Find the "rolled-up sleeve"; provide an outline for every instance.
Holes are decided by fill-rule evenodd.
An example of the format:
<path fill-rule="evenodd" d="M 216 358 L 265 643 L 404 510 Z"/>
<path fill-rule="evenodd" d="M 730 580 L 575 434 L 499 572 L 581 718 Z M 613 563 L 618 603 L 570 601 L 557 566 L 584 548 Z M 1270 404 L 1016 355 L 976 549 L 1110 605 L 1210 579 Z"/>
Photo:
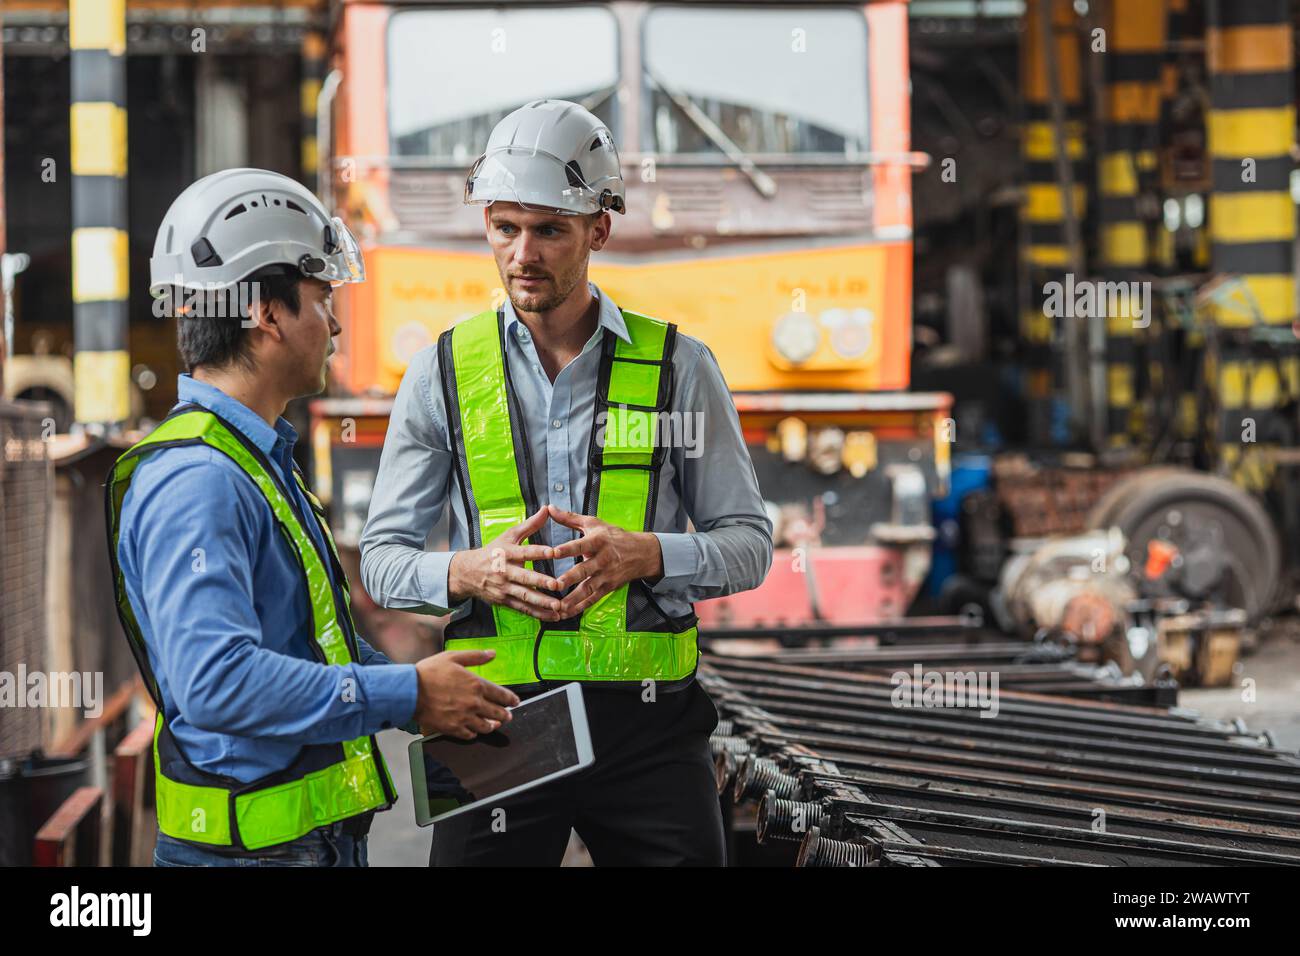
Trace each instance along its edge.
<path fill-rule="evenodd" d="M 222 468 L 212 451 L 208 461 L 195 461 L 169 472 L 166 482 L 132 490 L 122 520 L 130 526 L 144 608 L 148 608 L 153 640 L 149 648 L 184 720 L 198 729 L 229 735 L 266 738 L 301 744 L 339 742 L 405 723 L 413 716 L 418 684 L 413 666 L 384 663 L 328 665 L 279 653 L 265 647 L 253 588 L 254 542 L 258 541 L 258 522 L 271 519 L 251 483 L 234 474 L 213 481 L 213 469 Z"/>
<path fill-rule="evenodd" d="M 384 607 L 438 615 L 449 612 L 448 575 L 453 551 L 425 551 L 427 537 L 443 515 L 451 482 L 453 461 L 431 383 L 438 381 L 436 346 L 419 352 L 406 371 L 394 401 L 368 515 L 360 541 L 362 581 L 371 598 Z"/>
<path fill-rule="evenodd" d="M 773 551 L 772 526 L 764 507 L 753 464 L 743 438 L 735 406 L 717 361 L 706 346 L 692 338 L 682 335 L 678 349 L 690 349 L 680 370 L 679 391 L 672 410 L 694 418 L 689 432 L 684 425 L 680 433 L 693 441 L 676 443 L 672 451 L 680 487 L 681 500 L 695 530 L 681 533 L 657 532 L 663 559 L 663 574 L 652 590 L 690 602 L 749 590 L 761 584 L 770 567 Z"/>

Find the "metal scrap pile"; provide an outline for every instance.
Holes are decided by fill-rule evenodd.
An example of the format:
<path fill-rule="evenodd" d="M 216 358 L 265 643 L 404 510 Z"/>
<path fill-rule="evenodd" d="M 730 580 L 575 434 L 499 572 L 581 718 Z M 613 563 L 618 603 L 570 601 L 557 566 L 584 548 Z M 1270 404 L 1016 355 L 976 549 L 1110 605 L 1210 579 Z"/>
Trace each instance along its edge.
<path fill-rule="evenodd" d="M 746 822 L 752 820 L 764 861 L 802 866 L 1095 865 L 1300 865 L 1300 757 L 1273 748 L 1267 736 L 1248 734 L 1244 725 L 1205 719 L 1183 709 L 1106 701 L 1082 685 L 1074 696 L 1032 692 L 1026 670 L 1059 668 L 1061 663 L 1006 665 L 989 656 L 966 661 L 968 681 L 958 671 L 935 672 L 961 663 L 933 655 L 921 666 L 890 664 L 909 679 L 885 672 L 870 659 L 875 652 L 924 654 L 926 647 L 837 652 L 778 652 L 759 659 L 711 654 L 700 673 L 723 718 L 712 740 L 724 803 L 731 806 L 735 857 L 746 857 Z M 1000 674 L 992 694 L 970 682 Z M 1095 672 L 1093 685 L 1106 685 L 1107 675 Z"/>

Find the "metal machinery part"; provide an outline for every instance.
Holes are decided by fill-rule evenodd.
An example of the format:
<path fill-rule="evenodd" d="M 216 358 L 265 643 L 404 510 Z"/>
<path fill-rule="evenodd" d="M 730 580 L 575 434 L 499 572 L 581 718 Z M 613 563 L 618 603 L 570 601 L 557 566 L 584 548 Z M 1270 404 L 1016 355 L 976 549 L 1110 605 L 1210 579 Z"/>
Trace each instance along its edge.
<path fill-rule="evenodd" d="M 1164 664 L 1178 680 L 1219 687 L 1228 682 L 1244 636 L 1277 604 L 1281 571 L 1281 545 L 1269 515 L 1251 495 L 1225 479 L 1163 465 L 1126 476 L 1098 499 L 1088 516 L 1089 531 L 1074 536 L 1026 542 L 1004 568 L 992 604 L 1003 626 L 1029 636 L 1044 631 L 1084 645 L 1085 657 L 1116 662 L 1123 671 L 1151 677 Z"/>
<path fill-rule="evenodd" d="M 1030 553 L 1017 556 L 1005 565 L 1000 585 L 1002 604 L 1018 629 L 1031 634 L 1042 628 L 1063 630 L 1084 644 L 1101 644 L 1124 622 L 1124 609 L 1138 596 L 1129 576 L 1130 566 L 1123 537 L 1118 531 L 1111 529 L 1047 541 Z"/>
<path fill-rule="evenodd" d="M 1281 546 L 1273 523 L 1262 506 L 1245 491 L 1225 479 L 1188 470 L 1164 467 L 1141 471 L 1121 481 L 1097 502 L 1089 516 L 1088 526 L 1093 529 L 1117 528 L 1127 542 L 1125 552 L 1133 569 L 1141 576 L 1143 594 L 1152 597 L 1181 597 L 1219 607 L 1244 609 L 1250 623 L 1256 623 L 1276 606 L 1281 588 Z"/>
<path fill-rule="evenodd" d="M 999 688 L 994 712 L 970 706 L 900 706 L 898 694 L 908 683 L 882 673 L 861 672 L 784 652 L 760 660 L 710 654 L 699 673 L 724 719 L 713 742 L 720 794 L 725 794 L 735 860 L 751 851 L 765 861 L 800 866 L 1110 865 L 1166 866 L 1300 865 L 1300 757 L 1274 749 L 1266 735 L 1249 735 L 1241 724 L 1210 720 L 1178 707 L 1138 706 L 1082 696 Z M 988 675 L 1006 671 L 999 665 L 964 661 Z M 959 674 L 938 675 L 948 694 Z M 1021 666 L 1052 670 L 1060 662 Z M 748 821 L 761 846 L 748 842 Z"/>
<path fill-rule="evenodd" d="M 1114 663 L 1099 664 L 1079 660 L 1080 646 L 1073 642 L 1042 639 L 1033 642 L 1015 639 L 984 626 L 978 616 L 909 618 L 863 626 L 711 629 L 701 634 L 722 661 L 733 659 L 808 668 L 829 668 L 885 678 L 918 666 L 926 670 L 961 671 L 997 670 L 1000 687 L 1041 694 L 1059 694 L 1120 703 L 1166 706 L 1176 703 L 1178 685 L 1162 676 L 1125 675 Z M 729 736 L 736 732 L 724 721 L 714 733 Z M 830 646 L 814 646 L 825 639 L 843 639 Z"/>

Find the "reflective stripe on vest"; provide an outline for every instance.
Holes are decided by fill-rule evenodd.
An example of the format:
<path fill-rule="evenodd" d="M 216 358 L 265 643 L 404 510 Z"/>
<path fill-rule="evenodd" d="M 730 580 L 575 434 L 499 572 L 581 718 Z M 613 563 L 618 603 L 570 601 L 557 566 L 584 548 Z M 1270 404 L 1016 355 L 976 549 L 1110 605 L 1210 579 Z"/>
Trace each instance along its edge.
<path fill-rule="evenodd" d="M 144 639 L 127 595 L 117 555 L 121 506 L 142 455 L 164 448 L 201 443 L 226 455 L 238 465 L 264 496 L 300 565 L 311 614 L 313 642 L 319 657 L 325 664 L 344 665 L 357 661 L 347 634 L 355 634 L 347 604 L 340 610 L 349 617 L 346 631 L 322 555 L 265 461 L 215 414 L 198 408 L 172 415 L 117 460 L 107 486 L 109 542 L 119 616 L 157 711 L 154 739 L 156 802 L 159 830 L 175 838 L 204 845 L 256 849 L 295 840 L 314 828 L 392 805 L 396 790 L 372 735 L 336 744 L 306 747 L 293 767 L 311 768 L 276 774 L 274 784 L 241 784 L 188 766 L 166 725 L 164 705 L 148 659 Z M 317 521 L 341 575 L 333 542 L 325 521 Z M 190 781 L 166 771 L 179 766 Z M 346 603 L 348 583 L 339 578 Z"/>
<path fill-rule="evenodd" d="M 473 669 L 488 679 L 506 686 L 570 680 L 600 682 L 680 681 L 694 674 L 698 653 L 694 616 L 678 631 L 665 617 L 665 630 L 628 631 L 629 584 L 602 596 L 582 613 L 576 630 L 566 630 L 509 608 L 491 606 L 492 633 L 460 637 L 468 619 L 460 619 L 448 628 L 447 649 L 494 649 L 495 660 Z M 593 421 L 593 471 L 599 472 L 594 515 L 625 530 L 651 531 L 653 475 L 662 465 L 666 449 L 657 447 L 658 415 L 668 408 L 672 338 L 668 323 L 624 311 L 630 343 L 605 331 L 615 342 L 614 348 L 603 347 L 596 409 L 607 411 L 602 442 L 595 444 L 597 423 Z M 456 404 L 459 408 L 459 456 L 478 520 L 471 536 L 475 547 L 490 542 L 529 516 L 524 494 L 528 463 L 518 460 L 508 381 L 502 342 L 502 321 L 497 312 L 486 312 L 455 325 L 450 333 Z"/>

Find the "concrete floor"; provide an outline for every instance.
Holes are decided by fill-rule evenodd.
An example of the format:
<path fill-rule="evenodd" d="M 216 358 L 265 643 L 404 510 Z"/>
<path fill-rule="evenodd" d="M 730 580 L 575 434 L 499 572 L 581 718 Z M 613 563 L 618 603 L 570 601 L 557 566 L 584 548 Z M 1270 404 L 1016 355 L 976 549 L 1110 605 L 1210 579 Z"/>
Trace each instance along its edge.
<path fill-rule="evenodd" d="M 1232 686 L 1210 689 L 1188 688 L 1180 692 L 1180 705 L 1226 721 L 1241 717 L 1252 732 L 1270 731 L 1278 748 L 1294 752 L 1300 750 L 1300 619 L 1289 618 L 1277 622 L 1269 634 L 1262 636 L 1259 650 L 1238 662 L 1238 672 Z"/>
<path fill-rule="evenodd" d="M 376 815 L 369 839 L 369 861 L 372 866 L 427 866 L 433 828 L 417 826 L 412 808 L 411 785 L 407 747 L 416 738 L 400 730 L 394 729 L 378 734 L 378 741 L 399 794 L 398 803 L 391 810 Z"/>
<path fill-rule="evenodd" d="M 377 814 L 371 830 L 369 842 L 369 861 L 371 866 L 427 867 L 434 827 L 420 827 L 416 824 L 412 807 L 411 785 L 407 747 L 416 738 L 396 729 L 378 734 L 380 748 L 388 764 L 399 794 L 399 803 L 388 812 Z M 580 839 L 573 833 L 562 866 L 591 866 L 590 858 Z"/>

